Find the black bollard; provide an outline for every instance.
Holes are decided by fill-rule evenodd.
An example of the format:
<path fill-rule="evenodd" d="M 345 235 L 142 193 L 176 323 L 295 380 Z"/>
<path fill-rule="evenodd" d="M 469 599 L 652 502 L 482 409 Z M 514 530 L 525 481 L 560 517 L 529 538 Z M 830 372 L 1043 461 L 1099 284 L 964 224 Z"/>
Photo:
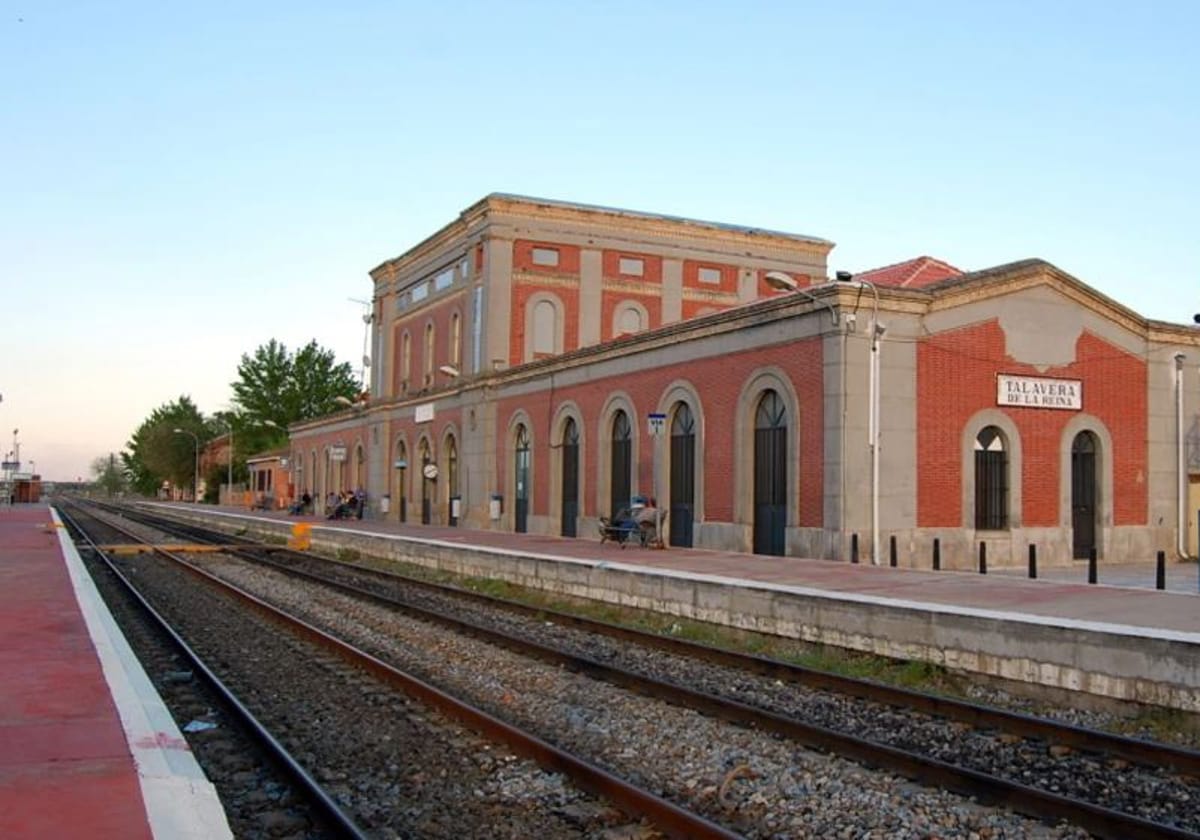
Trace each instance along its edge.
<path fill-rule="evenodd" d="M 1165 564 L 1165 551 L 1157 551 L 1156 564 L 1156 590 L 1165 590 L 1165 576 L 1166 571 Z"/>
<path fill-rule="evenodd" d="M 897 545 L 896 538 L 893 534 L 890 538 L 889 553 L 890 551 L 890 566 L 894 568 L 897 567 Z"/>
<path fill-rule="evenodd" d="M 1088 584 L 1097 584 L 1097 550 L 1094 546 L 1089 549 L 1088 568 Z"/>
<path fill-rule="evenodd" d="M 979 574 L 987 574 L 986 542 L 981 541 L 979 545 Z"/>
<path fill-rule="evenodd" d="M 1028 577 L 1031 579 L 1037 579 L 1037 568 L 1036 545 L 1030 543 L 1028 550 Z"/>
<path fill-rule="evenodd" d="M 940 570 L 941 565 L 940 550 L 940 538 L 934 538 L 933 545 L 933 557 L 932 562 L 933 566 L 933 570 Z"/>
<path fill-rule="evenodd" d="M 857 533 L 853 533 L 851 539 L 851 557 L 850 562 L 856 565 L 859 561 L 858 538 Z"/>

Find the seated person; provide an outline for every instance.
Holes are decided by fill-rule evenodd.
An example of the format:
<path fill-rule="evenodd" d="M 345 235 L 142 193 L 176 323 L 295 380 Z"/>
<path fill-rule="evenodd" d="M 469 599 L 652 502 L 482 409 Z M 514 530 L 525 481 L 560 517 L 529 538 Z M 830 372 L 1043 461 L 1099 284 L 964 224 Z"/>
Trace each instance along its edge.
<path fill-rule="evenodd" d="M 310 494 L 306 491 L 300 498 L 289 507 L 288 513 L 292 515 L 298 515 L 303 513 L 311 508 L 312 498 Z"/>

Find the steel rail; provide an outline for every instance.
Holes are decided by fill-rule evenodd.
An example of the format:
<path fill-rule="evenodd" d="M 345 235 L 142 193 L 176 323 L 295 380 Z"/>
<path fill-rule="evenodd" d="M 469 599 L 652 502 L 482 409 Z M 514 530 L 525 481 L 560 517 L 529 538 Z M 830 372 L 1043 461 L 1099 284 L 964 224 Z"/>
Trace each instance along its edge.
<path fill-rule="evenodd" d="M 914 753 L 869 741 L 663 681 L 654 680 L 586 658 L 576 656 L 426 608 L 409 605 L 356 586 L 330 580 L 262 558 L 251 559 L 387 605 L 504 646 L 639 692 L 703 711 L 717 717 L 783 735 L 805 744 L 854 758 L 869 765 L 888 768 L 923 783 L 943 787 L 1010 807 L 1020 812 L 1046 820 L 1066 819 L 1102 838 L 1200 838 L 1200 834 L 1034 788 Z M 1132 740 L 1072 727 L 1087 735 L 1099 734 L 1123 742 Z M 601 623 L 621 637 L 628 635 L 624 628 Z M 522 610 L 545 617 L 549 612 L 522 606 Z M 697 646 L 708 652 L 729 653 L 705 646 Z M 761 660 L 773 666 L 794 667 L 768 660 Z M 1087 742 L 1086 750 L 1096 751 L 1094 742 Z M 434 586 L 458 594 L 463 590 Z M 347 565 L 356 572 L 373 571 Z M 969 703 L 968 708 L 992 712 Z M 495 600 L 469 592 L 484 601 Z M 911 693 L 892 688 L 906 697 Z M 311 562 L 311 555 L 297 555 Z"/>
<path fill-rule="evenodd" d="M 899 708 L 914 710 L 932 716 L 965 723 L 979 729 L 992 729 L 1092 753 L 1100 753 L 1147 766 L 1171 768 L 1182 773 L 1200 777 L 1200 751 L 1096 730 L 1025 714 L 812 669 L 758 655 L 735 652 L 705 644 L 647 632 L 550 609 L 532 606 L 472 591 L 318 557 L 311 554 L 263 546 L 277 556 L 332 563 L 384 579 L 537 618 L 605 636 L 810 687 L 840 693 Z M 221 533 L 171 519 L 164 520 L 138 512 L 156 522 L 169 522 L 172 526 L 210 538 Z M 243 554 L 263 563 L 273 559 Z"/>
<path fill-rule="evenodd" d="M 369 837 L 321 786 L 236 696 L 162 616 L 156 611 L 90 536 L 82 525 L 61 507 L 56 508 L 71 529 L 81 537 L 96 556 L 107 566 L 138 606 L 172 642 L 190 664 L 191 668 L 200 675 L 272 757 L 316 805 L 318 810 L 342 836 L 363 840 Z M 106 522 L 101 523 L 107 527 L 122 530 Z"/>
<path fill-rule="evenodd" d="M 1200 838 L 1195 833 L 1036 788 L 912 752 L 849 735 L 732 700 L 649 677 L 572 654 L 423 607 L 414 606 L 359 587 L 260 559 L 286 573 L 392 608 L 543 661 L 640 693 L 747 727 L 772 732 L 809 746 L 902 774 L 925 785 L 941 787 L 996 804 L 1009 806 L 1018 812 L 1049 821 L 1065 819 L 1100 837 L 1116 840 L 1150 838 Z"/>
<path fill-rule="evenodd" d="M 732 840 L 741 835 L 657 796 L 447 693 L 416 677 L 406 673 L 301 619 L 159 547 L 156 552 L 172 560 L 189 573 L 282 624 L 292 632 L 339 654 L 346 660 L 494 741 L 502 742 L 516 753 L 534 761 L 544 768 L 567 775 L 581 788 L 610 801 L 627 814 L 646 818 L 669 837 Z"/>

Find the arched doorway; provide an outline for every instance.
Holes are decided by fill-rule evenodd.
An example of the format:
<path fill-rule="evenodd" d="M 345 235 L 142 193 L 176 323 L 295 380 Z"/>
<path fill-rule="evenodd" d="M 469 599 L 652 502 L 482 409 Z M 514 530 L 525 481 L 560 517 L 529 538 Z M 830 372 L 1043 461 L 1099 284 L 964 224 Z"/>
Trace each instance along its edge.
<path fill-rule="evenodd" d="M 1082 431 L 1073 438 L 1071 458 L 1072 476 L 1072 506 L 1073 558 L 1088 558 L 1091 549 L 1097 547 L 1096 530 L 1097 488 L 1097 443 L 1095 435 L 1088 431 Z"/>
<path fill-rule="evenodd" d="M 785 553 L 787 514 L 787 414 L 785 405 L 775 390 L 766 390 L 758 402 L 755 421 L 754 460 L 754 500 L 753 553 L 781 556 Z"/>
<path fill-rule="evenodd" d="M 630 421 L 626 412 L 619 409 L 613 417 L 612 426 L 610 459 L 610 515 L 615 516 L 620 510 L 630 508 L 632 490 L 632 446 Z"/>
<path fill-rule="evenodd" d="M 561 451 L 562 455 L 561 536 L 577 537 L 577 519 L 579 512 L 579 439 L 578 428 L 573 418 L 568 418 L 563 429 Z"/>
<path fill-rule="evenodd" d="M 685 403 L 679 403 L 672 419 L 670 449 L 670 482 L 669 539 L 670 545 L 688 547 L 693 546 L 693 519 L 695 484 L 695 422 L 690 407 Z"/>
<path fill-rule="evenodd" d="M 395 486 L 392 494 L 397 503 L 397 513 L 398 521 L 402 523 L 407 522 L 407 473 L 408 465 L 406 444 L 402 441 L 398 440 L 396 444 L 395 459 L 393 464 L 395 475 Z"/>
<path fill-rule="evenodd" d="M 446 498 L 448 514 L 448 525 L 457 526 L 459 521 L 460 507 L 460 502 L 458 480 L 458 460 L 456 442 L 454 435 L 448 435 L 445 444 L 446 472 L 445 484 L 446 488 Z"/>
<path fill-rule="evenodd" d="M 979 432 L 974 443 L 975 466 L 975 529 L 980 530 L 1002 530 L 1008 528 L 1008 499 L 1009 495 L 1008 472 L 1008 448 L 1002 432 L 997 426 L 987 426 Z"/>
<path fill-rule="evenodd" d="M 421 523 L 427 525 L 432 523 L 432 505 L 437 471 L 430 452 L 428 441 L 422 440 L 420 444 L 421 479 L 422 494 L 421 501 Z"/>
<path fill-rule="evenodd" d="M 527 533 L 528 525 L 529 499 L 530 489 L 530 447 L 528 431 L 524 423 L 517 426 L 515 442 L 514 472 L 515 486 L 514 521 L 514 530 L 519 533 Z"/>

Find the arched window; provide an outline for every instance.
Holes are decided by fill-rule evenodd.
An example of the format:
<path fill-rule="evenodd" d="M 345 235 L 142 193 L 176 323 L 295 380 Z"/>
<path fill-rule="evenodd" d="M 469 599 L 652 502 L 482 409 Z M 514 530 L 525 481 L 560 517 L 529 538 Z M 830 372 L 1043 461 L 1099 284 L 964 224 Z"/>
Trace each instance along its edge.
<path fill-rule="evenodd" d="M 516 427 L 514 454 L 514 472 L 515 492 L 514 515 L 514 530 L 519 533 L 525 533 L 528 529 L 529 504 L 531 492 L 530 441 L 527 427 L 522 423 Z"/>
<path fill-rule="evenodd" d="M 573 418 L 568 418 L 563 429 L 561 449 L 561 536 L 576 537 L 576 523 L 579 511 L 579 434 L 577 424 Z"/>
<path fill-rule="evenodd" d="M 421 524 L 432 524 L 432 508 L 434 492 L 434 481 L 437 473 L 431 473 L 429 467 L 434 462 L 427 440 L 421 439 L 419 446 L 419 452 L 421 468 L 421 483 L 422 491 L 421 502 L 422 506 L 421 513 Z"/>
<path fill-rule="evenodd" d="M 456 312 L 451 315 L 449 345 L 449 352 L 448 356 L 450 364 L 457 368 L 460 364 L 461 358 L 461 320 L 459 314 Z"/>
<path fill-rule="evenodd" d="M 635 306 L 631 304 L 624 304 L 617 310 L 614 321 L 614 338 L 622 335 L 639 333 L 645 329 L 645 323 L 642 312 Z"/>
<path fill-rule="evenodd" d="M 615 516 L 619 511 L 630 507 L 632 491 L 632 449 L 631 428 L 629 418 L 625 411 L 619 409 L 614 416 L 612 421 L 610 477 L 610 515 Z"/>
<path fill-rule="evenodd" d="M 407 486 L 408 472 L 407 449 L 403 440 L 398 440 L 396 444 L 394 465 L 396 486 L 393 495 L 397 503 L 397 515 L 400 522 L 407 522 Z"/>
<path fill-rule="evenodd" d="M 787 412 L 785 404 L 776 391 L 767 389 L 759 400 L 755 418 L 754 469 L 754 553 L 781 556 L 785 553 L 787 514 Z"/>
<path fill-rule="evenodd" d="M 425 385 L 432 384 L 433 378 L 435 351 L 435 336 L 434 325 L 431 323 L 427 323 L 425 329 L 424 354 L 424 367 Z"/>
<path fill-rule="evenodd" d="M 408 385 L 411 375 L 411 336 L 409 332 L 405 331 L 402 336 L 401 345 L 401 389 L 402 393 L 407 391 Z"/>
<path fill-rule="evenodd" d="M 1090 431 L 1083 431 L 1076 434 L 1072 442 L 1071 459 L 1071 498 L 1073 545 L 1073 557 L 1077 559 L 1088 558 L 1092 549 L 1099 549 L 1097 535 L 1097 510 L 1099 498 L 1097 467 L 1098 443 L 1096 435 Z"/>
<path fill-rule="evenodd" d="M 446 457 L 447 473 L 446 477 L 447 495 L 447 499 L 459 496 L 458 473 L 458 459 L 456 441 L 453 434 L 446 439 Z"/>
<path fill-rule="evenodd" d="M 689 547 L 693 544 L 693 514 L 695 490 L 695 420 L 688 404 L 680 401 L 675 410 L 671 425 L 670 452 L 670 508 L 669 525 L 671 545 Z"/>
<path fill-rule="evenodd" d="M 1008 528 L 1008 456 L 1006 444 L 1001 430 L 994 426 L 987 426 L 979 432 L 974 443 L 975 465 L 975 528 L 981 530 L 1001 530 Z"/>
<path fill-rule="evenodd" d="M 540 300 L 534 305 L 532 321 L 533 327 L 533 353 L 535 358 L 544 355 L 553 355 L 556 351 L 557 318 L 554 304 L 548 300 Z"/>

